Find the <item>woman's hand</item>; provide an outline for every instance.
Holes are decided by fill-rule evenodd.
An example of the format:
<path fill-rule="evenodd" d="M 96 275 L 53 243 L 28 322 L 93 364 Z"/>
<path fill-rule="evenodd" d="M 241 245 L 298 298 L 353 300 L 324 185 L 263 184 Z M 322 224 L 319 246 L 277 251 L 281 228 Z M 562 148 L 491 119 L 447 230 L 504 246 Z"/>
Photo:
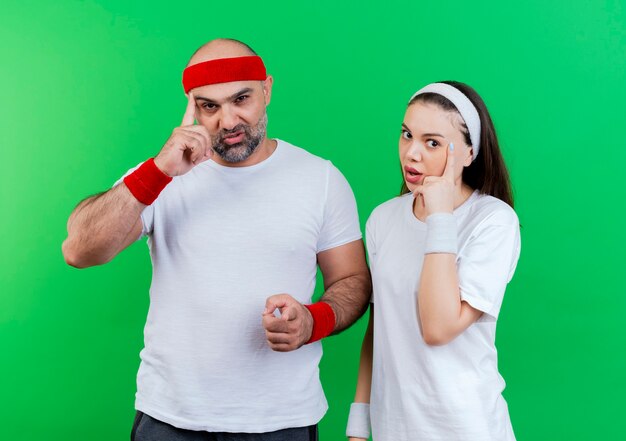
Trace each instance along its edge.
<path fill-rule="evenodd" d="M 435 213 L 452 213 L 454 209 L 455 183 L 455 167 L 454 144 L 450 143 L 448 147 L 448 153 L 444 170 L 442 176 L 426 176 L 423 180 L 422 184 L 417 186 L 413 192 L 414 196 L 425 209 L 425 217 Z"/>

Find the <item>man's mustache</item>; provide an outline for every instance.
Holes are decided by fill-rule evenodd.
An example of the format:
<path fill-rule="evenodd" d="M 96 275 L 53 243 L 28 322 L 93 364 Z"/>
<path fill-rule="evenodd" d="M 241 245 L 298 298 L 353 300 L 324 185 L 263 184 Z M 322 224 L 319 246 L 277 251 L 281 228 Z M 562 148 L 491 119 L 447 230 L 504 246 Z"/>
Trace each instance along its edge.
<path fill-rule="evenodd" d="M 248 126 L 244 124 L 239 124 L 232 129 L 219 131 L 218 138 L 221 142 L 224 138 L 224 137 L 229 135 L 240 131 L 244 131 L 247 135 L 249 132 L 249 126 Z"/>

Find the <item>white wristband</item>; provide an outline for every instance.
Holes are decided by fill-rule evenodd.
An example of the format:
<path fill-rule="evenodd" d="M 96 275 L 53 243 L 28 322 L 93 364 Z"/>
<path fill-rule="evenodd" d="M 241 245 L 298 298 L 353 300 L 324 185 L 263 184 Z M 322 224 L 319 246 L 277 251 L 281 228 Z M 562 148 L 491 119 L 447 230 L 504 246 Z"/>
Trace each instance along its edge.
<path fill-rule="evenodd" d="M 425 243 L 425 254 L 440 253 L 444 253 L 457 254 L 457 230 L 456 221 L 453 214 L 449 213 L 435 213 L 426 218 L 427 231 Z"/>
<path fill-rule="evenodd" d="M 353 403 L 351 404 L 346 433 L 346 437 L 354 437 L 368 439 L 370 435 L 370 405 L 367 403 Z"/>

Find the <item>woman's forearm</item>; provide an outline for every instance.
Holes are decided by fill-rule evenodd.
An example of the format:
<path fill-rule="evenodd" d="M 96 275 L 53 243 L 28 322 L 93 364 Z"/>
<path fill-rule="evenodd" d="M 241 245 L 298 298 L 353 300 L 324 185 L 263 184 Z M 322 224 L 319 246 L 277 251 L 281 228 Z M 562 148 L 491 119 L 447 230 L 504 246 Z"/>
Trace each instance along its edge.
<path fill-rule="evenodd" d="M 370 399 L 372 370 L 373 346 L 373 321 L 374 309 L 373 304 L 370 307 L 370 313 L 368 326 L 364 337 L 361 350 L 357 385 L 354 402 L 361 403 L 369 403 Z"/>
<path fill-rule="evenodd" d="M 424 255 L 424 260 L 419 289 L 418 302 L 418 312 L 424 341 L 431 345 L 442 345 L 451 341 L 479 318 L 482 313 L 461 300 L 460 295 L 459 283 L 456 266 L 456 255 L 449 253 L 433 253 Z"/>

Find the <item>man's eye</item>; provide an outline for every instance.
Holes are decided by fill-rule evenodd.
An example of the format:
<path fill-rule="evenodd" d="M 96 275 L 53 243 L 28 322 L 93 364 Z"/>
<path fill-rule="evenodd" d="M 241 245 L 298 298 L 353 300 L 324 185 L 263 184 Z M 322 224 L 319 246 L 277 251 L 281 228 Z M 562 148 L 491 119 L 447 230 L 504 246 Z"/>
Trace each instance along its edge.
<path fill-rule="evenodd" d="M 246 100 L 249 96 L 247 95 L 243 95 L 238 97 L 235 99 L 235 102 L 240 103 Z"/>
<path fill-rule="evenodd" d="M 412 134 L 408 131 L 403 129 L 401 132 L 401 136 L 405 139 L 412 139 Z"/>
<path fill-rule="evenodd" d="M 208 110 L 213 110 L 217 107 L 215 106 L 217 105 L 209 103 L 205 103 L 201 106 L 205 109 Z"/>
<path fill-rule="evenodd" d="M 435 148 L 439 146 L 440 145 L 437 141 L 432 139 L 428 139 L 426 142 L 426 145 L 431 148 Z"/>

